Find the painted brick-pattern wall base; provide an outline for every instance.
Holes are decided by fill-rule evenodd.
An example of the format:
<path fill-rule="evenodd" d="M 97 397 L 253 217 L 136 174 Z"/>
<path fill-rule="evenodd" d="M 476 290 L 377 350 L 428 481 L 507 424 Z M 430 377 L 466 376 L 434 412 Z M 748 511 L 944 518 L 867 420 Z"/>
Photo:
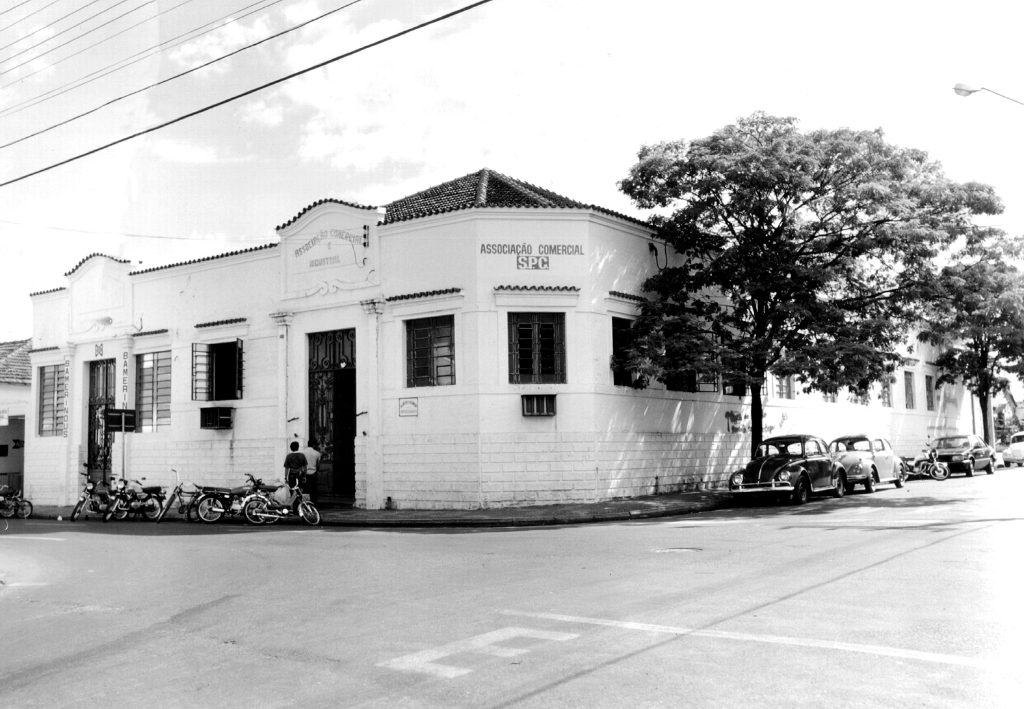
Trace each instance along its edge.
<path fill-rule="evenodd" d="M 463 509 L 563 503 L 596 502 L 611 498 L 726 487 L 728 474 L 742 466 L 749 457 L 750 437 L 743 434 L 702 434 L 626 433 L 601 435 L 579 433 L 571 434 L 510 434 L 403 436 L 387 437 L 384 441 L 384 494 L 391 497 L 397 507 L 407 509 Z"/>
<path fill-rule="evenodd" d="M 136 435 L 128 451 L 128 477 L 134 479 L 146 478 L 146 484 L 171 486 L 175 485 L 175 470 L 182 481 L 190 481 L 200 485 L 236 487 L 245 484 L 247 472 L 267 482 L 283 479 L 283 462 L 285 454 L 280 445 L 265 439 L 241 439 L 180 442 L 147 441 L 145 435 Z M 120 474 L 121 463 L 119 443 L 114 450 L 114 472 Z"/>
<path fill-rule="evenodd" d="M 77 498 L 82 486 L 75 488 L 66 482 L 66 476 L 59 472 L 67 469 L 68 462 L 66 459 L 68 455 L 66 439 L 60 438 L 37 438 L 26 444 L 34 446 L 31 456 L 26 455 L 23 483 L 25 497 L 37 505 L 49 505 L 64 504 L 64 498 L 73 495 Z"/>

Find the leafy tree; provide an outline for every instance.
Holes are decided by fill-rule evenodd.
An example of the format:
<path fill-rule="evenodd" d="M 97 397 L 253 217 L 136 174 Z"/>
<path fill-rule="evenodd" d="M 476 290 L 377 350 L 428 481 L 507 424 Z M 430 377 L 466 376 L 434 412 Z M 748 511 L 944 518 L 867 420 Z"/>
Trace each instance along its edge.
<path fill-rule="evenodd" d="M 641 386 L 653 378 L 663 381 L 690 372 L 716 374 L 751 391 L 752 450 L 762 441 L 762 385 L 768 373 L 796 377 L 806 388 L 833 393 L 846 386 L 862 391 L 891 372 L 900 360 L 894 349 L 904 341 L 923 287 L 930 279 L 934 256 L 972 228 L 971 215 L 1000 213 L 1002 205 L 988 185 L 950 182 L 925 152 L 888 145 L 881 131 L 827 130 L 799 132 L 796 120 L 757 112 L 700 140 L 667 142 L 641 148 L 637 162 L 619 186 L 640 208 L 662 210 L 650 219 L 678 257 L 644 284 L 644 290 L 659 297 L 644 304 L 633 330 L 627 365 L 640 373 Z"/>
<path fill-rule="evenodd" d="M 994 444 L 994 431 L 990 430 L 991 397 L 1008 388 L 1010 382 L 1003 373 L 1015 373 L 1019 376 L 1024 370 L 1024 274 L 1011 262 L 1020 257 L 1024 249 L 1021 239 L 990 238 L 969 241 L 942 270 L 936 281 L 936 292 L 925 313 L 919 340 L 946 347 L 935 360 L 941 371 L 935 385 L 961 382 L 978 397 L 982 412 L 984 439 Z"/>

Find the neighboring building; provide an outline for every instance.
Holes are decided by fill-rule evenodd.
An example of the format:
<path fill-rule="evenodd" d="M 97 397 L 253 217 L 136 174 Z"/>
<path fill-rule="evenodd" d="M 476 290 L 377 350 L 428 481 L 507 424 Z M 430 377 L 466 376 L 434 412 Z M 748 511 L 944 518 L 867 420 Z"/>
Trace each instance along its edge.
<path fill-rule="evenodd" d="M 31 399 L 31 366 L 29 354 L 31 347 L 31 339 L 0 343 L 0 485 L 7 484 L 21 489 L 25 450 L 25 418 Z"/>
<path fill-rule="evenodd" d="M 749 395 L 715 379 L 682 380 L 644 390 L 632 389 L 630 372 L 616 371 L 611 361 L 642 298 L 641 284 L 672 256 L 649 225 L 627 216 L 580 203 L 492 171 L 482 170 L 376 209 L 329 199 L 313 203 L 277 229 L 281 243 L 173 265 L 135 271 L 128 262 L 95 253 L 67 273 L 67 287 L 32 294 L 35 319 L 32 358 L 34 403 L 26 417 L 29 445 L 25 467 L 38 504 L 69 504 L 77 492 L 83 464 L 96 477 L 120 473 L 124 459 L 130 477 L 171 484 L 175 476 L 205 484 L 241 484 L 245 473 L 278 479 L 289 441 L 317 439 L 321 450 L 320 499 L 375 508 L 481 507 L 599 499 L 718 485 L 749 453 Z M 924 391 L 935 367 L 913 361 L 889 389 L 887 397 L 827 402 L 790 381 L 773 381 L 766 389 L 766 433 L 802 429 L 829 436 L 862 429 L 890 436 L 900 453 L 911 454 L 936 432 L 959 430 L 965 415 L 962 390 Z M 136 410 L 137 432 L 113 437 L 101 425 L 105 408 Z"/>

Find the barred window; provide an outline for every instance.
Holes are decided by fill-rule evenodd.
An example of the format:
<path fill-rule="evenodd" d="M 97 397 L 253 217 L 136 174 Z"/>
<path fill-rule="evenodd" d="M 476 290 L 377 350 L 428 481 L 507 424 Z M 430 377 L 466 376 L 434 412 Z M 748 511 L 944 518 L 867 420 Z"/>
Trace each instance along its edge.
<path fill-rule="evenodd" d="M 906 409 L 915 409 L 914 383 L 913 378 L 913 373 L 909 371 L 904 371 Z"/>
<path fill-rule="evenodd" d="M 827 403 L 837 403 L 837 392 L 824 392 L 822 396 L 823 396 L 823 401 Z"/>
<path fill-rule="evenodd" d="M 454 315 L 447 315 L 406 321 L 407 349 L 407 387 L 455 385 L 454 352 Z"/>
<path fill-rule="evenodd" d="M 667 375 L 665 384 L 668 391 L 679 391 L 695 393 L 700 392 L 718 392 L 718 376 L 714 373 L 697 374 L 693 369 Z"/>
<path fill-rule="evenodd" d="M 565 328 L 565 313 L 509 313 L 509 383 L 538 383 L 543 384 L 566 383 Z"/>
<path fill-rule="evenodd" d="M 193 343 L 193 374 L 192 401 L 202 401 L 238 400 L 243 398 L 243 341 L 239 339 L 234 341 L 211 344 Z"/>
<path fill-rule="evenodd" d="M 636 379 L 636 374 L 625 366 L 621 361 L 626 355 L 625 349 L 628 341 L 632 321 L 624 318 L 612 317 L 612 356 L 613 384 L 617 386 L 631 386 Z"/>
<path fill-rule="evenodd" d="M 171 400 L 171 351 L 165 351 L 136 356 L 136 412 L 137 432 L 153 432 L 170 426 L 171 420 L 170 404 Z"/>
<path fill-rule="evenodd" d="M 926 410 L 931 411 L 935 411 L 935 400 L 934 393 L 935 389 L 933 376 L 925 375 Z"/>
<path fill-rule="evenodd" d="M 881 383 L 881 389 L 879 398 L 882 406 L 892 408 L 892 389 L 891 382 L 887 379 Z"/>
<path fill-rule="evenodd" d="M 65 406 L 65 389 L 66 385 L 63 365 L 52 365 L 39 368 L 39 415 L 38 436 L 59 436 L 64 434 Z"/>

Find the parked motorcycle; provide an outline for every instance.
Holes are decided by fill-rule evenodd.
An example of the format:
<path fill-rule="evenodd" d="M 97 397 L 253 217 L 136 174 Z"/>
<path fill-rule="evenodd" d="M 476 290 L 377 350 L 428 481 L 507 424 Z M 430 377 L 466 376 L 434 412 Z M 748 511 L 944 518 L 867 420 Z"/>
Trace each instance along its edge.
<path fill-rule="evenodd" d="M 88 470 L 79 474 L 86 478 L 83 490 L 77 503 L 70 516 L 70 521 L 74 522 L 85 512 L 90 512 L 102 515 L 106 512 L 111 502 L 110 487 L 103 482 L 96 483 L 88 478 Z"/>
<path fill-rule="evenodd" d="M 226 516 L 239 516 L 243 514 L 243 509 L 247 500 L 253 493 L 262 489 L 276 489 L 270 486 L 266 486 L 261 480 L 247 473 L 247 484 L 235 488 L 213 487 L 203 487 L 202 492 L 195 502 L 196 514 L 203 523 L 214 523 Z"/>
<path fill-rule="evenodd" d="M 123 519 L 129 514 L 142 514 L 146 519 L 154 520 L 158 517 L 164 505 L 165 495 L 163 486 L 144 486 L 141 480 L 132 480 L 134 487 L 124 478 L 120 478 L 114 484 L 111 503 L 104 514 L 102 521 L 106 522 L 113 517 Z"/>
<path fill-rule="evenodd" d="M 938 454 L 936 449 L 932 449 L 927 452 L 927 457 L 922 460 L 918 460 L 910 471 L 910 475 L 925 476 L 929 476 L 936 480 L 944 480 L 948 478 L 950 474 L 949 466 L 942 462 L 938 461 Z"/>
<path fill-rule="evenodd" d="M 194 521 L 196 514 L 196 504 L 200 498 L 203 489 L 190 482 L 194 489 L 190 492 L 184 489 L 185 484 L 180 479 L 176 470 L 172 469 L 176 477 L 176 485 L 172 490 L 154 522 L 159 523 L 171 508 L 177 507 L 177 514 L 190 522 Z"/>
<path fill-rule="evenodd" d="M 253 494 L 245 503 L 243 513 L 247 521 L 254 525 L 265 524 L 272 524 L 281 519 L 298 515 L 306 525 L 315 526 L 320 522 L 320 512 L 296 484 L 288 487 L 290 494 L 286 501 L 282 501 L 274 494 L 279 488 L 270 491 L 261 490 Z"/>
<path fill-rule="evenodd" d="M 28 518 L 31 514 L 33 510 L 33 506 L 31 502 L 23 498 L 21 491 L 12 488 L 6 485 L 0 486 L 0 517 L 7 518 L 16 515 L 21 518 Z"/>

